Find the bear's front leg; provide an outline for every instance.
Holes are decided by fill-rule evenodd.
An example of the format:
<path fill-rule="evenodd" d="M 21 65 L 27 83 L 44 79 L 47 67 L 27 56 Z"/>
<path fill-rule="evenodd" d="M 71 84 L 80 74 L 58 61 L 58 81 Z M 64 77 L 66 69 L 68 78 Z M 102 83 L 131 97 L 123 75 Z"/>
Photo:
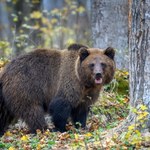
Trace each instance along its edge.
<path fill-rule="evenodd" d="M 49 111 L 52 117 L 52 120 L 55 126 L 54 132 L 55 131 L 65 132 L 66 130 L 66 125 L 67 121 L 70 116 L 71 112 L 71 107 L 70 102 L 60 97 L 55 97 L 52 101 L 49 106 Z"/>
<path fill-rule="evenodd" d="M 72 119 L 73 122 L 76 128 L 79 128 L 81 126 L 83 128 L 87 127 L 86 126 L 86 124 L 87 116 L 89 111 L 89 107 L 87 106 L 83 103 L 84 104 L 81 104 L 77 107 L 72 109 L 71 115 Z"/>

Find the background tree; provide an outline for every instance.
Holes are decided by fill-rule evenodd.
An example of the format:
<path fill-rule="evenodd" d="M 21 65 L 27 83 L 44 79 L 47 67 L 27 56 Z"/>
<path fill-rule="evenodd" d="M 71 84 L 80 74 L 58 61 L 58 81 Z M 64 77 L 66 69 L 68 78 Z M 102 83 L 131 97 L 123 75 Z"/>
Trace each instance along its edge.
<path fill-rule="evenodd" d="M 79 42 L 91 46 L 91 37 L 90 16 L 91 10 L 90 4 L 90 0 L 85 1 L 83 0 L 42 0 L 43 1 L 37 0 L 28 1 L 30 0 L 17 1 L 19 0 L 12 1 L 8 1 L 2 0 L 0 3 L 0 18 L 0 55 L 4 57 L 12 55 L 15 56 L 35 48 L 40 47 L 66 48 L 70 44 L 74 42 Z M 9 54 L 5 52 L 9 46 Z"/>
<path fill-rule="evenodd" d="M 129 51 L 130 61 L 129 65 L 130 77 L 130 105 L 137 108 L 139 104 L 143 104 L 147 106 L 148 108 L 148 112 L 150 112 L 150 14 L 149 10 L 150 6 L 150 0 L 138 0 L 140 1 L 134 0 L 130 0 L 129 3 L 130 10 L 129 13 Z M 147 127 L 150 129 L 150 114 L 148 117 Z M 130 113 L 128 118 L 133 118 L 133 113 Z"/>
<path fill-rule="evenodd" d="M 150 131 L 150 19 L 149 15 L 150 1 L 148 0 L 138 0 L 140 1 L 134 0 L 130 0 L 129 3 L 129 53 L 130 61 L 129 65 L 130 85 L 130 104 L 131 108 L 128 116 L 123 123 L 118 126 L 115 130 L 121 132 L 129 126 L 133 124 L 135 124 L 134 129 L 138 129 L 142 132 L 144 128 L 145 129 Z M 148 111 L 143 113 L 140 117 L 136 117 L 141 114 L 141 109 Z M 145 121 L 141 121 L 142 118 Z"/>
<path fill-rule="evenodd" d="M 128 66 L 128 19 L 128 1 L 126 0 L 115 0 L 111 1 L 105 0 L 92 0 L 92 12 L 91 10 L 92 16 L 92 22 L 93 42 L 94 47 L 107 48 L 105 47 L 111 46 L 117 49 L 117 53 L 116 62 L 118 68 L 123 68 Z"/>
<path fill-rule="evenodd" d="M 134 0 L 124 1 L 116 0 L 116 3 L 110 1 L 104 0 L 93 0 L 92 7 L 92 27 L 93 31 L 94 47 L 106 47 L 109 45 L 122 50 L 126 48 L 129 44 L 129 53 L 130 61 L 129 65 L 130 77 L 130 106 L 136 108 L 137 112 L 141 105 L 146 105 L 148 108 L 148 112 L 150 112 L 150 16 L 149 12 L 150 4 L 150 0 L 138 0 L 140 1 Z M 117 130 L 122 131 L 122 129 L 126 127 L 135 122 L 136 115 L 132 112 L 132 108 L 129 115 L 122 125 L 120 125 Z M 149 129 L 150 127 L 150 114 L 147 123 Z M 129 30 L 129 38 L 127 41 L 127 33 Z M 124 57 L 124 52 L 122 52 L 122 56 Z M 123 63 L 127 63 L 127 61 L 125 62 L 123 58 Z M 126 20 L 128 16 L 128 21 Z M 116 65 L 118 62 L 116 60 Z M 129 5 L 129 10 L 128 8 Z"/>

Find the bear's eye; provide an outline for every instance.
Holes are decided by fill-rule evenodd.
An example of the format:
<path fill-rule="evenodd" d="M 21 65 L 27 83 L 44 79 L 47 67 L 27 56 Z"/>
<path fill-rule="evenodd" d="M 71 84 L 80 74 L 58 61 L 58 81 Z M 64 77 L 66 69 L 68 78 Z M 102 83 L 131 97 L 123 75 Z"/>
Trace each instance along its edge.
<path fill-rule="evenodd" d="M 101 63 L 102 68 L 105 69 L 107 66 L 105 63 Z"/>
<path fill-rule="evenodd" d="M 93 63 L 92 63 L 88 65 L 90 66 L 88 67 L 93 68 L 95 64 Z"/>

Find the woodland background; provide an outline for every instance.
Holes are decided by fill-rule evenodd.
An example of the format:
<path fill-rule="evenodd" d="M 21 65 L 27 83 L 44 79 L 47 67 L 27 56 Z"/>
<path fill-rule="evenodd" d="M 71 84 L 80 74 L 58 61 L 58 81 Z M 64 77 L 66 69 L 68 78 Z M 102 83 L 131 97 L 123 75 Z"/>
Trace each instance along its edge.
<path fill-rule="evenodd" d="M 99 13 L 98 18 L 93 15 L 96 13 L 96 9 L 92 5 L 92 1 L 90 0 L 37 0 L 0 0 L 0 37 L 1 41 L 0 46 L 1 51 L 0 52 L 1 56 L 6 56 L 10 57 L 10 55 L 15 56 L 26 51 L 39 47 L 54 47 L 62 49 L 67 47 L 70 44 L 74 42 L 81 43 L 90 46 L 90 47 L 94 45 L 100 48 L 106 48 L 109 46 L 116 48 L 117 52 L 117 56 L 116 58 L 118 67 L 121 68 L 128 67 L 128 14 L 128 1 L 119 1 L 115 0 L 110 2 L 101 1 L 101 5 L 99 8 Z M 95 36 L 96 29 L 93 24 L 95 24 L 96 19 L 100 19 L 101 25 L 99 26 L 100 32 Z M 100 38 L 96 38 L 97 35 Z M 5 48 L 3 48 L 3 43 Z"/>
<path fill-rule="evenodd" d="M 11 150 L 20 149 L 30 150 L 31 149 L 43 150 L 52 149 L 137 149 L 148 149 L 150 146 L 150 114 L 150 74 L 149 70 L 150 54 L 150 0 L 91 0 L 0 0 L 0 68 L 2 69 L 5 64 L 14 57 L 29 51 L 35 48 L 40 47 L 56 48 L 61 49 L 67 48 L 68 45 L 75 42 L 87 45 L 87 46 L 92 47 L 106 48 L 109 46 L 116 48 L 116 59 L 115 57 L 117 68 L 113 82 L 106 86 L 100 96 L 100 100 L 95 105 L 91 107 L 90 115 L 87 124 L 87 130 L 75 130 L 72 125 L 68 124 L 68 132 L 62 133 L 52 133 L 47 130 L 44 134 L 37 130 L 37 136 L 33 135 L 27 134 L 28 130 L 23 122 L 19 121 L 16 125 L 10 126 L 10 128 L 0 140 L 0 149 L 7 149 Z M 46 118 L 52 127 L 49 117 Z"/>

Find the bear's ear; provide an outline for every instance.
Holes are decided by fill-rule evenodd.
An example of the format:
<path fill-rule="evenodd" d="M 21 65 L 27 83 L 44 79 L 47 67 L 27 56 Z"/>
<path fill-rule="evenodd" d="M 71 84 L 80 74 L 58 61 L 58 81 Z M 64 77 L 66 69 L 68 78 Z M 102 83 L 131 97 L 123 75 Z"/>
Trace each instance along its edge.
<path fill-rule="evenodd" d="M 77 51 L 81 48 L 89 48 L 86 46 L 81 44 L 73 43 L 75 44 L 71 44 L 68 48 L 69 52 L 71 50 Z"/>
<path fill-rule="evenodd" d="M 108 47 L 104 52 L 104 54 L 108 56 L 110 58 L 114 60 L 115 52 L 115 51 L 112 47 Z"/>
<path fill-rule="evenodd" d="M 88 55 L 89 57 L 89 52 L 86 48 L 82 47 L 81 49 L 80 47 L 79 53 L 81 63 Z"/>

